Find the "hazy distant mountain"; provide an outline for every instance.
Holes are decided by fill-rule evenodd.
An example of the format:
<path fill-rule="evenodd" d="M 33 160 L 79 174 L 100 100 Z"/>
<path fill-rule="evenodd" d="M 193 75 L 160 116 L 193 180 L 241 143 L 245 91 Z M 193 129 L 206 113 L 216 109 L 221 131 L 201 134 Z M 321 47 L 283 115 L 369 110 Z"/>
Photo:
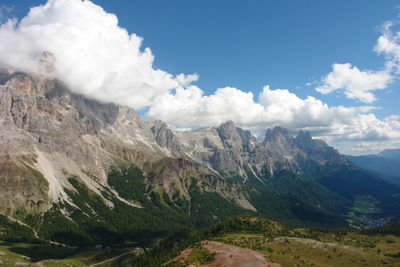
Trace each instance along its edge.
<path fill-rule="evenodd" d="M 400 161 L 400 148 L 396 149 L 386 149 L 379 153 L 378 156 L 388 159 L 392 159 L 395 160 Z"/>
<path fill-rule="evenodd" d="M 248 131 L 235 126 L 233 122 L 226 122 L 217 127 L 204 128 L 192 131 L 174 131 L 161 121 L 142 121 L 132 108 L 97 102 L 72 93 L 59 81 L 20 72 L 2 71 L 0 79 L 0 212 L 27 225 L 42 238 L 72 244 L 90 244 L 98 242 L 116 243 L 125 241 L 146 242 L 180 229 L 208 225 L 227 216 L 242 213 L 257 214 L 295 225 L 347 226 L 354 223 L 353 219 L 361 216 L 349 213 L 349 209 L 357 204 L 360 197 L 371 204 L 364 221 L 358 223 L 372 225 L 381 224 L 380 218 L 400 218 L 400 188 L 358 168 L 345 157 L 321 140 L 313 139 L 308 132 L 300 131 L 295 137 L 281 127 L 266 129 L 265 138 L 260 142 Z"/>
<path fill-rule="evenodd" d="M 347 158 L 351 160 L 354 164 L 362 168 L 380 173 L 391 176 L 395 177 L 399 177 L 400 182 L 400 149 L 386 149 L 376 155 L 354 156 L 347 156 Z"/>

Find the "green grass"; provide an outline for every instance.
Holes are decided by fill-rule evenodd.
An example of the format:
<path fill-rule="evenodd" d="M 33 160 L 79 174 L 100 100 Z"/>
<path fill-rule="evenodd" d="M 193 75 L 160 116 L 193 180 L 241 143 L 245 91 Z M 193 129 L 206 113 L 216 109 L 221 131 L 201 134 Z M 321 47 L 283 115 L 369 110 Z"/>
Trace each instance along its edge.
<path fill-rule="evenodd" d="M 0 243 L 0 266 L 15 266 L 16 263 L 38 264 L 39 263 L 47 267 L 69 266 L 80 267 L 86 266 L 106 260 L 132 250 L 132 248 L 112 248 L 98 251 L 91 248 L 79 249 L 61 247 L 45 245 L 18 243 Z"/>
<path fill-rule="evenodd" d="M 237 216 L 226 219 L 222 222 L 206 228 L 178 233 L 165 240 L 160 241 L 158 246 L 148 249 L 143 253 L 130 254 L 108 263 L 104 266 L 158 266 L 169 261 L 180 254 L 186 248 L 192 249 L 188 257 L 181 261 L 171 262 L 168 266 L 180 267 L 192 264 L 199 266 L 212 262 L 215 255 L 201 246 L 201 240 L 213 240 L 241 247 L 255 250 L 265 255 L 267 259 L 285 266 L 400 266 L 400 235 L 396 234 L 399 228 L 397 223 L 391 226 L 362 231 L 339 229 L 290 229 L 280 224 L 261 217 L 241 216 Z M 77 249 L 51 246 L 43 244 L 0 243 L 0 251 L 6 254 L 0 256 L 0 260 L 4 266 L 14 266 L 17 262 L 30 264 L 41 263 L 45 266 L 85 266 L 115 257 L 133 249 L 129 248 L 111 249 L 99 251 L 94 251 L 92 246 L 85 249 Z"/>
<path fill-rule="evenodd" d="M 393 236 L 370 236 L 354 233 L 348 233 L 343 235 L 339 235 L 331 233 L 320 233 L 312 239 L 304 236 L 304 232 L 298 236 L 286 236 L 270 238 L 262 234 L 238 234 L 234 233 L 214 238 L 218 241 L 238 246 L 255 250 L 264 254 L 271 261 L 279 263 L 283 266 L 293 266 L 297 265 L 304 266 L 399 266 L 400 260 L 397 255 L 400 250 L 400 238 Z M 306 233 L 311 234 L 306 229 Z"/>
<path fill-rule="evenodd" d="M 167 264 L 166 263 L 166 267 L 182 267 L 190 265 L 199 266 L 210 263 L 214 260 L 216 253 L 213 253 L 204 248 L 201 243 L 196 243 L 192 248 L 191 246 L 191 251 L 189 255 L 185 258 L 181 258 L 181 259 L 176 261 L 172 261 Z"/>
<path fill-rule="evenodd" d="M 215 253 L 212 253 L 205 248 L 200 244 L 196 244 L 192 249 L 192 251 L 190 255 L 188 256 L 188 260 L 190 263 L 194 263 L 196 266 L 204 264 L 208 264 L 208 263 L 212 262 L 215 256 Z"/>
<path fill-rule="evenodd" d="M 375 214 L 380 212 L 380 209 L 376 207 L 380 203 L 373 196 L 367 195 L 359 195 L 355 196 L 354 204 L 352 208 L 350 208 L 350 211 L 360 214 Z"/>

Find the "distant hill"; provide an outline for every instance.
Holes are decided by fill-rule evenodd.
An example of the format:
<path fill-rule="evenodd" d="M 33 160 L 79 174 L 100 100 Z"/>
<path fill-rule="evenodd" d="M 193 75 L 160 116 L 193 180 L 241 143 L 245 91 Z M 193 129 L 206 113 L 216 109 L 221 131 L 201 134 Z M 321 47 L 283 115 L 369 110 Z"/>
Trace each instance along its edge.
<path fill-rule="evenodd" d="M 386 159 L 391 159 L 395 160 L 400 161 L 400 148 L 396 149 L 386 149 L 379 153 L 378 156 L 382 157 Z"/>
<path fill-rule="evenodd" d="M 358 166 L 358 167 L 394 177 L 398 177 L 400 182 L 400 149 L 386 149 L 376 155 L 352 156 L 347 156 L 348 159 Z"/>

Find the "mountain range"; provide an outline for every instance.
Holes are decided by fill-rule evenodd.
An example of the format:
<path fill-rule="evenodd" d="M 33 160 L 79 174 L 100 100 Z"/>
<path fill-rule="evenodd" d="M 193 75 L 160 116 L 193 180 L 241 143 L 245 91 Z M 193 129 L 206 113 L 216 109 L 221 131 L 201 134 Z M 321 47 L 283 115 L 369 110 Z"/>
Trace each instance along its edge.
<path fill-rule="evenodd" d="M 361 168 L 373 171 L 384 175 L 393 177 L 395 181 L 400 182 L 400 149 L 385 149 L 379 153 L 375 155 L 375 154 L 359 156 L 347 156 L 348 159 Z"/>
<path fill-rule="evenodd" d="M 3 69 L 0 74 L 0 202 L 0 224 L 5 230 L 0 233 L 1 238 L 25 239 L 29 236 L 71 245 L 102 243 L 138 242 L 144 244 L 181 229 L 205 226 L 231 215 L 244 214 L 260 215 L 292 225 L 338 227 L 364 227 L 377 226 L 400 219 L 400 187 L 371 172 L 365 171 L 323 141 L 312 138 L 309 132 L 301 131 L 294 135 L 282 127 L 267 129 L 262 140 L 229 121 L 218 126 L 186 131 L 173 130 L 162 121 L 143 121 L 132 108 L 95 101 L 73 93 L 60 81 L 45 75 L 38 75 Z M 24 228 L 16 235 L 15 228 Z"/>

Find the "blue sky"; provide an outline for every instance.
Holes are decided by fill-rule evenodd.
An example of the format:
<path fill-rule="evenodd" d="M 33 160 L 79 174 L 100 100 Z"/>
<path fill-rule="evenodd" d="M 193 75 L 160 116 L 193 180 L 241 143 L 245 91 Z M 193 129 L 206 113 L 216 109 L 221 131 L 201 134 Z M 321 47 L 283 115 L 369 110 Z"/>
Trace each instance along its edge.
<path fill-rule="evenodd" d="M 360 68 L 376 70 L 384 68 L 384 60 L 382 56 L 378 56 L 372 51 L 380 34 L 379 28 L 385 21 L 397 19 L 400 10 L 396 8 L 400 1 L 365 0 L 354 0 L 324 1 L 314 0 L 298 1 L 294 0 L 272 1 L 257 0 L 253 1 L 215 1 L 211 0 L 199 1 L 117 1 L 94 1 L 109 11 L 118 15 L 121 25 L 144 37 L 144 46 L 150 47 L 156 56 L 155 65 L 172 73 L 198 73 L 200 77 L 198 84 L 205 92 L 212 93 L 216 88 L 231 86 L 258 93 L 266 83 L 273 88 L 286 88 L 294 91 L 300 96 L 315 95 L 333 105 L 361 105 L 357 102 L 349 101 L 343 97 L 316 94 L 313 87 L 305 87 L 305 83 L 316 81 L 331 71 L 331 64 L 350 62 Z M 395 83 L 393 93 L 379 92 L 379 100 L 376 104 L 385 108 L 374 112 L 381 117 L 400 112 L 395 99 L 400 101 L 400 91 Z"/>
<path fill-rule="evenodd" d="M 142 47 L 150 47 L 154 56 L 153 66 L 173 75 L 197 73 L 200 79 L 192 83 L 203 90 L 205 95 L 213 95 L 217 88 L 233 87 L 245 92 L 252 92 L 256 100 L 266 84 L 272 89 L 287 89 L 301 99 L 312 96 L 331 106 L 357 107 L 366 106 L 375 106 L 368 114 L 374 114 L 380 121 L 389 116 L 400 114 L 398 104 L 400 97 L 398 74 L 392 74 L 392 81 L 385 83 L 384 89 L 372 91 L 377 100 L 367 103 L 357 98 L 349 98 L 339 90 L 324 95 L 314 89 L 323 84 L 321 79 L 332 71 L 332 63 L 349 63 L 363 72 L 369 70 L 376 72 L 384 70 L 387 58 L 374 52 L 377 40 L 382 34 L 382 26 L 385 22 L 398 20 L 400 11 L 398 7 L 399 1 L 387 0 L 352 0 L 322 1 L 318 0 L 242 1 L 237 0 L 215 1 L 210 0 L 194 1 L 181 0 L 163 1 L 94 0 L 93 2 L 118 17 L 119 26 L 144 38 Z M 342 138 L 326 139 L 346 153 L 365 153 L 400 144 L 397 137 L 398 128 L 393 128 L 394 135 L 382 137 L 375 133 L 368 133 L 360 137 Z M 20 0 L 2 0 L 1 5 L 5 7 L 13 7 L 11 13 L 3 9 L 3 17 L 16 17 L 20 19 L 26 15 L 30 7 L 44 4 L 48 1 Z M 170 116 L 161 117 L 174 127 L 206 126 L 207 122 L 196 125 L 183 124 L 177 125 L 176 120 Z M 351 151 L 357 143 L 372 142 L 373 149 Z M 259 124 L 238 121 L 239 125 L 256 133 Z M 164 114 L 165 110 L 158 110 L 156 105 L 152 114 Z M 141 105 L 143 115 L 150 105 Z M 321 136 L 333 136 L 323 130 Z M 218 120 L 208 123 L 213 127 Z M 292 130 L 302 128 L 296 124 Z M 259 127 L 265 127 L 273 124 L 263 124 Z M 292 124 L 283 125 L 290 128 Z"/>

